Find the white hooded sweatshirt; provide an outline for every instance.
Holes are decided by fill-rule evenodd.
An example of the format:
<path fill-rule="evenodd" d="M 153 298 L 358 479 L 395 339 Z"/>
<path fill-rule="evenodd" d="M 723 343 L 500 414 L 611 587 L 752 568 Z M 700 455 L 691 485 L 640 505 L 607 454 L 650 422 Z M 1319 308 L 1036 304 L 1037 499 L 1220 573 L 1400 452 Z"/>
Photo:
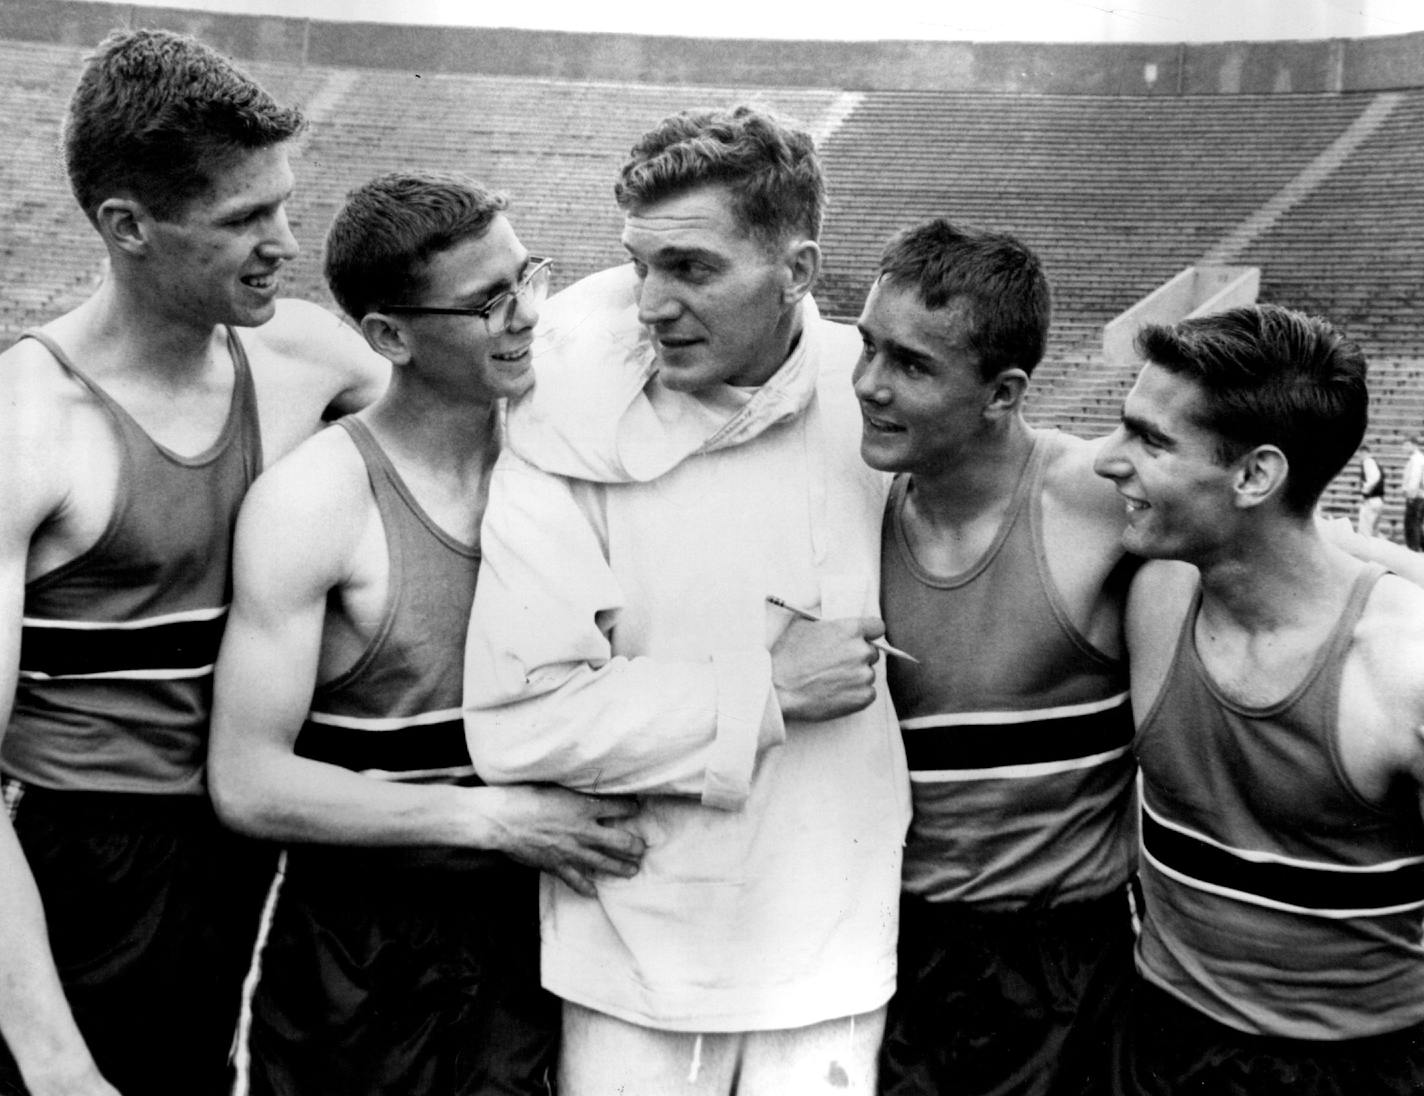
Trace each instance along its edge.
<path fill-rule="evenodd" d="M 636 823 L 649 847 L 637 876 L 599 881 L 597 898 L 584 898 L 546 875 L 543 896 L 543 981 L 558 996 L 629 1021 L 666 1031 L 709 1032 L 792 1028 L 877 1009 L 893 992 L 902 846 L 909 815 L 908 776 L 881 665 L 875 703 L 861 712 L 822 723 L 783 722 L 772 687 L 769 649 L 791 617 L 764 601 L 769 594 L 828 617 L 877 615 L 880 520 L 888 482 L 859 459 L 860 420 L 849 376 L 860 349 L 855 330 L 821 319 L 809 298 L 802 305 L 803 334 L 784 366 L 761 388 L 678 394 L 659 385 L 648 335 L 637 320 L 633 276 L 626 266 L 588 278 L 553 298 L 542 311 L 534 390 L 509 410 L 508 447 L 494 471 L 482 537 L 483 558 L 466 652 L 465 720 L 472 757 L 487 782 L 552 782 L 588 792 L 638 794 L 643 804 Z"/>

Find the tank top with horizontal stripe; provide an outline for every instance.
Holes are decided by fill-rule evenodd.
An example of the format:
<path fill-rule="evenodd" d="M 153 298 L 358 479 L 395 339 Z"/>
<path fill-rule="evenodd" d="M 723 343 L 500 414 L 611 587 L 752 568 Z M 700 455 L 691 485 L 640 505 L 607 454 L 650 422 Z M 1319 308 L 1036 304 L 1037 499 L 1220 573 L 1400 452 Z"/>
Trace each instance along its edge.
<path fill-rule="evenodd" d="M 350 669 L 315 690 L 310 710 L 296 744 L 296 753 L 385 780 L 478 783 L 465 741 L 461 709 L 464 646 L 480 558 L 479 547 L 458 542 L 435 524 L 414 497 L 364 423 L 348 416 L 336 424 L 347 431 L 363 459 L 385 533 L 388 556 L 387 600 L 374 637 Z"/>
<path fill-rule="evenodd" d="M 80 556 L 25 584 L 18 690 L 0 758 L 6 773 L 27 783 L 58 789 L 173 794 L 201 793 L 211 702 L 212 671 L 229 604 L 231 539 L 239 504 L 263 463 L 255 393 L 246 357 L 234 330 L 227 329 L 227 346 L 236 372 L 228 417 L 216 441 L 202 454 L 184 458 L 153 440 L 123 407 L 75 365 L 49 336 L 37 330 L 23 334 L 43 344 L 68 374 L 84 385 L 111 417 L 121 447 L 114 511 L 98 541 Z"/>
<path fill-rule="evenodd" d="M 887 673 L 909 760 L 914 808 L 905 857 L 905 890 L 936 902 L 971 903 L 983 910 L 1011 910 L 1095 899 L 1125 884 L 1132 845 L 1132 728 L 1124 664 L 1095 649 L 1070 620 L 1048 570 L 1044 547 L 1041 500 L 1047 463 L 1060 438 L 1053 432 L 1038 432 L 1004 520 L 990 547 L 971 568 L 955 576 L 934 575 L 920 566 L 911 553 L 902 522 L 908 480 L 901 476 L 892 489 L 883 531 L 882 604 L 889 642 L 917 656 L 919 663 L 889 659 Z"/>
<path fill-rule="evenodd" d="M 1340 620 L 1292 693 L 1270 707 L 1246 707 L 1225 697 L 1209 677 L 1193 642 L 1201 591 L 1192 600 L 1162 692 L 1139 726 L 1138 742 L 1142 787 L 1142 878 L 1146 902 L 1137 963 L 1147 979 L 1223 1024 L 1250 1033 L 1314 1040 L 1333 1040 L 1386 1033 L 1424 1020 L 1424 838 L 1417 789 L 1398 784 L 1382 805 L 1364 801 L 1344 773 L 1339 750 L 1340 680 L 1355 628 L 1382 568 L 1362 567 Z"/>

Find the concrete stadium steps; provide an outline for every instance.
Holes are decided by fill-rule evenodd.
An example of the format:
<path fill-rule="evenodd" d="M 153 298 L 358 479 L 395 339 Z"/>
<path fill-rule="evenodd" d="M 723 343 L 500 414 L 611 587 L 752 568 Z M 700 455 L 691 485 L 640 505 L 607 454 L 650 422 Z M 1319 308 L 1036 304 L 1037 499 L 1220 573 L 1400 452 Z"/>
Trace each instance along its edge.
<path fill-rule="evenodd" d="M 1105 320 L 1193 261 L 1295 175 L 1367 107 L 1370 96 L 1237 96 L 1185 99 L 1148 99 L 997 95 L 939 92 L 883 92 L 869 95 L 825 147 L 836 194 L 855 196 L 837 203 L 826 236 L 831 292 L 853 299 L 858 288 L 847 255 L 872 254 L 891 231 L 910 221 L 937 214 L 1015 233 L 1040 252 L 1057 286 L 1059 313 L 1101 315 Z"/>
<path fill-rule="evenodd" d="M 324 231 L 345 192 L 375 174 L 412 165 L 465 172 L 511 197 L 511 218 L 529 249 L 557 257 L 554 289 L 594 271 L 626 260 L 618 239 L 622 222 L 611 193 L 617 170 L 637 137 L 659 118 L 673 110 L 722 105 L 752 99 L 810 125 L 835 108 L 842 93 L 822 90 L 666 87 L 470 76 L 417 75 L 386 70 L 355 71 L 340 101 L 315 120 L 298 167 L 300 181 L 289 212 L 309 252 L 291 268 L 290 286 L 300 294 L 326 300 L 317 254 Z"/>
<path fill-rule="evenodd" d="M 1092 435 L 1113 429 L 1132 369 L 1110 369 L 1101 361 L 1101 324 L 1188 265 L 1221 248 L 1236 248 L 1235 261 L 1263 267 L 1262 297 L 1329 315 L 1363 343 L 1372 360 L 1372 441 L 1396 493 L 1403 437 L 1424 424 L 1424 141 L 1424 91 L 1129 97 L 685 86 L 244 63 L 280 99 L 299 102 L 313 119 L 297 166 L 298 186 L 288 212 L 304 252 L 288 271 L 286 292 L 331 304 L 320 276 L 321 238 L 345 191 L 380 171 L 411 165 L 464 171 L 511 195 L 513 220 L 530 249 L 558 258 L 555 287 L 623 259 L 611 187 L 618 167 L 639 133 L 670 110 L 757 100 L 818 130 L 830 187 L 820 302 L 837 319 L 855 318 L 885 239 L 908 223 L 936 214 L 1016 233 L 1041 253 L 1056 289 L 1054 332 L 1028 402 L 1030 418 Z M 0 111 L 17 122 L 0 174 L 7 230 L 0 242 L 0 339 L 81 301 L 102 273 L 103 250 L 69 196 L 58 153 L 59 123 L 86 48 L 0 40 Z M 1334 511 L 1353 513 L 1353 467 L 1330 492 Z"/>
<path fill-rule="evenodd" d="M 0 334 L 6 341 L 21 329 L 76 304 L 91 290 L 102 268 L 105 253 L 93 231 L 70 197 L 60 149 L 60 129 L 64 109 L 72 90 L 83 51 L 67 47 L 0 42 L 0 115 L 11 120 L 6 156 L 0 158 L 0 212 L 6 227 L 0 238 Z"/>

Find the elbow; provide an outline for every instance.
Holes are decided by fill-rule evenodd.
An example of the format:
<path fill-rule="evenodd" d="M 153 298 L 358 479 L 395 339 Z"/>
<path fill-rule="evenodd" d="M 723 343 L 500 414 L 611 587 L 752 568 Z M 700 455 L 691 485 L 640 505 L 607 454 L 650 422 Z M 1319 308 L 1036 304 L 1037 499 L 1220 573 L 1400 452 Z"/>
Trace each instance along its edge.
<path fill-rule="evenodd" d="M 260 781 L 248 778 L 234 771 L 231 763 L 220 763 L 213 761 L 208 766 L 208 792 L 216 814 L 224 826 L 244 836 L 261 839 L 277 837 L 270 803 L 260 790 Z"/>

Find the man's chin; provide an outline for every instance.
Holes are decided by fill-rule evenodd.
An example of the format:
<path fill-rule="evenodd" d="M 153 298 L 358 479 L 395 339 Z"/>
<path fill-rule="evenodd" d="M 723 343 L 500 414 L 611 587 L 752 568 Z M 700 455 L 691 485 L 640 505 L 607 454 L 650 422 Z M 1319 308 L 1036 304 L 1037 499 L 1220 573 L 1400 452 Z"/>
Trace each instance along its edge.
<path fill-rule="evenodd" d="M 891 473 L 906 471 L 902 455 L 896 453 L 879 438 L 872 438 L 863 436 L 860 445 L 860 454 L 863 462 L 874 470 Z"/>
<path fill-rule="evenodd" d="M 656 361 L 660 383 L 669 390 L 683 392 L 694 392 L 709 387 L 716 382 L 717 378 L 708 376 L 706 371 L 689 364 L 669 364 L 660 354 Z"/>

